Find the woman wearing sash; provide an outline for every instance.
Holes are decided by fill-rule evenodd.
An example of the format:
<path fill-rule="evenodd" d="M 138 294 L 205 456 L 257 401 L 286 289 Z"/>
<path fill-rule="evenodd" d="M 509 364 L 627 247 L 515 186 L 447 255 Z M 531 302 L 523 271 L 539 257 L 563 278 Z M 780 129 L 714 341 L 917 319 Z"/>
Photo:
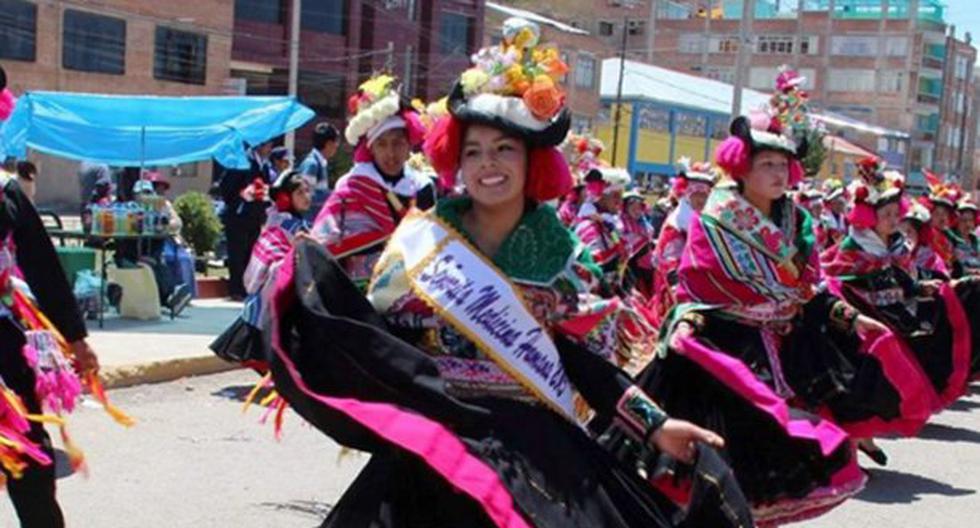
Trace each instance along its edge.
<path fill-rule="evenodd" d="M 730 137 L 717 147 L 716 162 L 732 179 L 716 186 L 700 215 L 692 218 L 678 272 L 678 303 L 661 328 L 661 355 L 638 381 L 670 413 L 724 433 L 727 457 L 760 525 L 773 525 L 814 517 L 838 505 L 861 490 L 865 479 L 853 457 L 849 434 L 833 423 L 801 409 L 794 402 L 818 395 L 826 398 L 848 380 L 839 380 L 820 363 L 807 367 L 805 360 L 826 357 L 819 348 L 826 340 L 815 334 L 836 324 L 844 334 L 856 324 L 863 334 L 877 326 L 866 318 L 852 319 L 843 309 L 847 306 L 826 294 L 813 296 L 819 272 L 809 215 L 786 197 L 787 188 L 803 176 L 796 144 L 767 113 L 748 118 L 740 117 L 732 122 Z M 808 384 L 791 385 L 798 369 L 808 373 Z M 873 419 L 865 413 L 855 412 L 855 417 Z"/>
<path fill-rule="evenodd" d="M 654 249 L 654 292 L 651 301 L 651 307 L 657 322 L 662 321 L 675 303 L 675 293 L 677 285 L 677 270 L 687 238 L 687 232 L 692 218 L 698 214 L 704 206 L 716 179 L 709 164 L 704 162 L 692 164 L 687 158 L 680 160 L 681 169 L 676 176 L 672 193 L 680 198 L 677 206 L 668 216 L 661 230 Z"/>
<path fill-rule="evenodd" d="M 823 267 L 830 289 L 845 299 L 861 313 L 884 323 L 916 360 L 912 373 L 924 373 L 937 396 L 933 396 L 934 410 L 938 411 L 956 400 L 965 392 L 971 357 L 970 331 L 966 317 L 953 289 L 941 280 L 920 280 L 908 245 L 898 226 L 907 206 L 904 199 L 904 178 L 895 171 L 883 171 L 877 161 L 863 163 L 850 193 L 853 202 L 849 216 L 849 235 L 838 245 L 823 254 Z"/>
<path fill-rule="evenodd" d="M 425 130 L 417 112 L 400 100 L 396 78 L 380 74 L 362 84 L 358 93 L 352 96 L 348 104 L 351 117 L 344 135 L 354 149 L 354 166 L 339 181 L 317 216 L 312 232 L 342 264 L 356 284 L 364 289 L 385 243 L 400 221 L 413 205 L 425 210 L 435 203 L 435 189 L 430 179 L 406 166 L 411 152 L 421 144 Z"/>
<path fill-rule="evenodd" d="M 281 282 L 273 370 L 278 389 L 305 418 L 343 444 L 371 452 L 372 459 L 326 518 L 327 527 L 577 527 L 751 526 L 737 489 L 710 449 L 697 443 L 722 444 L 714 433 L 666 417 L 623 373 L 591 348 L 594 344 L 563 329 L 588 269 L 577 262 L 582 250 L 545 201 L 561 196 L 571 184 L 567 166 L 557 148 L 570 123 L 552 79 L 566 70 L 554 50 L 536 49 L 537 27 L 513 18 L 506 23 L 504 44 L 476 55 L 477 66 L 463 74 L 448 98 L 451 115 L 437 123 L 425 148 L 446 185 L 459 173 L 469 196 L 441 201 L 433 211 L 409 213 L 390 239 L 369 289 L 370 305 L 321 250 L 301 242 Z M 579 424 L 578 393 L 596 413 L 611 417 L 641 442 L 699 466 L 688 518 L 636 474 L 597 445 Z M 525 69 L 543 71 L 521 93 L 507 83 L 491 84 L 491 72 L 503 59 L 524 56 Z"/>

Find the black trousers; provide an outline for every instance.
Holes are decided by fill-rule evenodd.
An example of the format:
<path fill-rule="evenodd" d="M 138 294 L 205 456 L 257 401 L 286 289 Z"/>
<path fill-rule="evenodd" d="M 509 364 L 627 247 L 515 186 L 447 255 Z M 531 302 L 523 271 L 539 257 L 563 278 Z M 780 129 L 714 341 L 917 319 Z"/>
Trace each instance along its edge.
<path fill-rule="evenodd" d="M 251 254 L 252 249 L 260 234 L 262 222 L 248 217 L 240 218 L 226 219 L 225 223 L 227 242 L 229 277 L 229 295 L 234 296 L 245 297 L 246 293 L 243 281 L 243 276 Z"/>
<path fill-rule="evenodd" d="M 29 460 L 29 464 L 25 469 L 21 478 L 15 479 L 4 470 L 7 480 L 7 490 L 21 523 L 22 528 L 64 528 L 63 516 L 55 496 L 55 470 L 53 462 L 45 467 Z M 22 348 L 25 342 L 24 334 L 8 319 L 0 319 L 0 373 L 9 388 L 20 397 L 30 413 L 37 414 L 41 413 L 40 403 L 35 393 L 35 376 L 22 354 Z M 42 424 L 32 422 L 28 438 L 39 446 L 54 461 L 54 450 L 50 439 Z"/>

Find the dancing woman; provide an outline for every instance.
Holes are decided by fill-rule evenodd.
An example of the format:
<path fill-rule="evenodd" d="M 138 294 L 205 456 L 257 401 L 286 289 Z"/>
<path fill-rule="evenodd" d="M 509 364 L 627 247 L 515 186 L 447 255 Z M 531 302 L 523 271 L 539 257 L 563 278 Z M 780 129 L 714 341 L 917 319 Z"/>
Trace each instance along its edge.
<path fill-rule="evenodd" d="M 329 514 L 324 527 L 569 526 L 640 527 L 752 525 L 730 476 L 701 442 L 721 446 L 721 439 L 709 431 L 667 417 L 588 341 L 565 329 L 579 294 L 580 274 L 591 273 L 577 262 L 582 249 L 549 206 L 541 204 L 566 192 L 571 180 L 565 163 L 557 149 L 570 123 L 550 76 L 566 70 L 555 52 L 535 49 L 538 30 L 527 22 L 510 20 L 505 27 L 505 45 L 478 53 L 489 70 L 478 66 L 465 72 L 449 96 L 450 115 L 435 126 L 425 148 L 446 184 L 459 172 L 468 197 L 443 201 L 430 213 L 411 212 L 391 237 L 369 289 L 370 303 L 359 295 L 338 265 L 315 246 L 301 243 L 281 279 L 273 371 L 278 389 L 306 419 L 343 444 L 371 452 L 373 458 Z M 610 416 L 642 443 L 699 466 L 695 502 L 686 519 L 631 468 L 620 464 L 581 428 L 579 394 L 595 414 Z M 533 79 L 522 94 L 506 82 L 490 82 L 497 64 L 518 54 L 530 61 L 524 67 L 552 72 Z"/>
<path fill-rule="evenodd" d="M 425 134 L 425 128 L 416 111 L 400 100 L 396 78 L 380 74 L 365 82 L 349 101 L 350 121 L 345 131 L 345 138 L 354 148 L 354 166 L 339 181 L 317 216 L 311 232 L 338 259 L 358 286 L 365 289 L 375 264 L 390 236 L 406 213 L 414 206 L 424 209 L 431 207 L 436 201 L 435 187 L 428 177 L 411 169 L 407 163 L 412 151 L 420 145 Z"/>
<path fill-rule="evenodd" d="M 925 372 L 937 396 L 935 410 L 939 410 L 959 398 L 965 391 L 971 356 L 971 341 L 967 319 L 953 289 L 939 280 L 920 280 L 909 245 L 899 230 L 899 223 L 908 206 L 904 198 L 904 179 L 896 172 L 883 172 L 876 163 L 862 165 L 861 177 L 853 186 L 849 233 L 840 244 L 823 254 L 824 270 L 831 288 L 862 313 L 886 324 L 914 354 L 919 366 L 911 372 Z"/>
<path fill-rule="evenodd" d="M 773 525 L 812 517 L 829 510 L 860 491 L 865 480 L 852 455 L 848 434 L 835 424 L 810 413 L 795 403 L 794 375 L 798 370 L 809 374 L 806 392 L 826 395 L 844 384 L 829 372 L 821 377 L 825 365 L 805 365 L 802 359 L 827 356 L 812 349 L 821 345 L 823 339 L 798 339 L 798 331 L 839 326 L 844 333 L 853 326 L 866 333 L 876 324 L 864 317 L 849 319 L 833 297 L 814 292 L 819 272 L 809 216 L 786 196 L 787 187 L 802 176 L 798 147 L 769 116 L 741 117 L 732 122 L 731 135 L 716 151 L 716 162 L 732 179 L 716 186 L 700 215 L 692 219 L 678 272 L 678 305 L 669 313 L 661 331 L 662 354 L 638 380 L 668 412 L 724 433 L 726 455 L 760 525 Z M 810 350 L 796 352 L 797 344 L 809 342 Z"/>

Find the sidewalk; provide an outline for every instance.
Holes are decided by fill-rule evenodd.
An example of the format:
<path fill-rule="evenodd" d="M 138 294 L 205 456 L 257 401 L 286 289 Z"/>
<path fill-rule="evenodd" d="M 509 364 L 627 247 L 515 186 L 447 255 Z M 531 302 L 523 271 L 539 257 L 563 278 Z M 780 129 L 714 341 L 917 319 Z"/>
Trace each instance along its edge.
<path fill-rule="evenodd" d="M 99 357 L 103 379 L 107 387 L 122 387 L 146 383 L 164 382 L 187 376 L 208 374 L 235 369 L 239 366 L 221 360 L 208 349 L 208 345 L 241 313 L 241 303 L 215 299 L 195 300 L 179 317 L 172 321 L 166 315 L 155 321 L 141 321 L 107 316 L 104 329 L 99 329 L 96 322 L 88 321 L 90 335 L 89 342 Z"/>

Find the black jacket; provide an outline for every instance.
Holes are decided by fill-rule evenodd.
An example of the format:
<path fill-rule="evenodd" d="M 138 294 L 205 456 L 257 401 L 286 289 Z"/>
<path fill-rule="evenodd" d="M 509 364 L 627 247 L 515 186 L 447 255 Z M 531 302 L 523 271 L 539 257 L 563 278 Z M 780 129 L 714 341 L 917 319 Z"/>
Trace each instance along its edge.
<path fill-rule="evenodd" d="M 258 177 L 270 184 L 269 177 L 269 172 L 266 166 L 258 161 L 254 156 L 250 156 L 250 169 L 234 169 L 222 168 L 223 172 L 219 184 L 220 193 L 225 205 L 223 217 L 225 221 L 247 221 L 258 222 L 260 226 L 264 219 L 267 203 L 245 202 L 239 194 Z"/>
<path fill-rule="evenodd" d="M 59 263 L 55 249 L 35 208 L 16 182 L 12 179 L 3 187 L 0 199 L 0 239 L 12 234 L 16 252 L 15 256 L 17 263 L 39 304 L 40 308 L 70 343 L 87 336 L 87 331 L 79 310 L 71 287 Z"/>

